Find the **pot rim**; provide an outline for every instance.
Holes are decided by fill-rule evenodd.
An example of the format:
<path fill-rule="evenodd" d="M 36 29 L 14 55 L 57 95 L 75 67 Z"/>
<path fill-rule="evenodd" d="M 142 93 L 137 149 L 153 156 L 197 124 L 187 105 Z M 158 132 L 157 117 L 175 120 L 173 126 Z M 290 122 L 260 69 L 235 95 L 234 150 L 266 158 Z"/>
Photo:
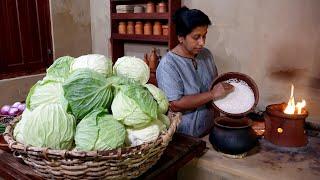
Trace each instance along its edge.
<path fill-rule="evenodd" d="M 303 109 L 304 114 L 292 114 L 294 115 L 289 114 L 285 114 L 282 110 L 287 104 L 283 102 L 284 103 L 278 104 L 271 104 L 266 107 L 266 114 L 270 116 L 274 116 L 286 119 L 293 120 L 305 119 L 308 115 L 309 114 L 307 110 Z"/>
<path fill-rule="evenodd" d="M 228 129 L 243 129 L 248 128 L 252 126 L 252 120 L 246 117 L 238 119 L 234 119 L 229 117 L 223 116 L 221 117 L 215 118 L 214 120 L 214 124 L 220 127 Z M 230 126 L 219 124 L 220 123 L 218 122 L 223 120 L 231 122 L 238 123 L 240 122 L 238 121 L 247 121 L 245 122 L 246 124 L 242 126 L 232 126 L 232 127 Z"/>

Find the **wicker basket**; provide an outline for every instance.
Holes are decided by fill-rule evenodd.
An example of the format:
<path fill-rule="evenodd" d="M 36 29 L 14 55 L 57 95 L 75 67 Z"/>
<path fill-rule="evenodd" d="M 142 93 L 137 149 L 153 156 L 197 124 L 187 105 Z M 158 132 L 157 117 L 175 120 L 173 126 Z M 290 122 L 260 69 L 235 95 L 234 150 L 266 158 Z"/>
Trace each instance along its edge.
<path fill-rule="evenodd" d="M 14 126 L 20 119 L 20 117 L 15 118 L 7 127 L 4 136 L 5 141 L 8 143 L 9 147 L 15 154 L 22 158 L 24 162 L 33 168 L 40 176 L 45 178 L 66 179 L 109 179 L 132 178 L 138 177 L 156 163 L 171 140 L 177 126 L 181 119 L 181 113 L 169 113 L 171 124 L 167 132 L 160 135 L 157 140 L 134 147 L 119 148 L 114 150 L 100 151 L 79 151 L 57 150 L 46 148 L 27 146 L 16 141 L 13 137 L 13 130 Z"/>
<path fill-rule="evenodd" d="M 0 124 L 2 124 L 6 126 L 15 118 L 12 116 L 4 115 L 0 115 Z"/>

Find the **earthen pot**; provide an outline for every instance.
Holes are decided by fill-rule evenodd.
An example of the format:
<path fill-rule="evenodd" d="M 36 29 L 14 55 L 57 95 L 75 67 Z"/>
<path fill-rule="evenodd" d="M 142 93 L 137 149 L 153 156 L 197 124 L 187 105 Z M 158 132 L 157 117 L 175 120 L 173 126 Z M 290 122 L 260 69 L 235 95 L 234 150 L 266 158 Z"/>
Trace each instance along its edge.
<path fill-rule="evenodd" d="M 209 138 L 210 143 L 212 144 L 214 148 L 223 153 L 233 155 L 242 154 L 249 151 L 251 149 L 257 144 L 258 140 L 256 135 L 251 127 L 253 121 L 248 118 L 235 119 L 224 116 L 215 119 L 214 122 L 215 125 L 210 133 Z"/>
<path fill-rule="evenodd" d="M 222 74 L 215 78 L 211 86 L 211 89 L 217 84 L 220 82 L 226 81 L 230 79 L 238 79 L 246 82 L 253 91 L 254 95 L 255 101 L 252 107 L 248 111 L 241 113 L 237 114 L 226 112 L 221 109 L 219 109 L 213 102 L 213 107 L 223 114 L 230 117 L 240 118 L 245 116 L 251 112 L 253 112 L 258 103 L 259 99 L 259 91 L 258 87 L 253 79 L 249 76 L 245 74 L 237 72 L 228 72 L 223 74 Z"/>

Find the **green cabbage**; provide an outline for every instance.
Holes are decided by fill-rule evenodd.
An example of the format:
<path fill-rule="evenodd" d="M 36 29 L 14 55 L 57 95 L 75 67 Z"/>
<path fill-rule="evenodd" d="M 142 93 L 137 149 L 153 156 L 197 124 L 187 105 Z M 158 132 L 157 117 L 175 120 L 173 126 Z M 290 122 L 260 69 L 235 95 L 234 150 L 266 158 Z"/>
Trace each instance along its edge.
<path fill-rule="evenodd" d="M 152 95 L 147 89 L 140 85 L 122 85 L 119 90 L 114 99 L 111 106 L 112 112 L 115 119 L 122 121 L 122 123 L 128 126 L 140 127 L 145 125 L 151 121 L 157 119 L 157 104 Z"/>
<path fill-rule="evenodd" d="M 167 111 L 168 110 L 169 102 L 164 92 L 163 91 L 152 84 L 148 84 L 144 85 L 150 92 L 153 96 L 156 101 L 157 101 L 158 107 L 158 113 L 160 113 L 165 114 Z"/>
<path fill-rule="evenodd" d="M 60 82 L 51 80 L 41 80 L 43 81 L 38 81 L 30 90 L 27 97 L 26 101 L 26 105 L 28 109 L 33 110 L 40 105 L 45 104 L 58 103 L 62 105 L 64 109 L 67 109 L 68 103 L 64 96 L 64 91 Z"/>
<path fill-rule="evenodd" d="M 142 60 L 138 58 L 128 56 L 124 56 L 124 57 L 119 58 L 114 65 L 113 69 L 113 73 L 116 75 L 122 76 L 133 79 L 136 81 L 140 82 L 143 85 L 147 83 L 150 77 L 150 70 L 147 64 Z"/>
<path fill-rule="evenodd" d="M 169 117 L 163 114 L 158 114 L 158 120 L 160 120 L 166 127 L 167 130 L 169 128 L 171 123 L 170 124 L 170 120 Z"/>
<path fill-rule="evenodd" d="M 89 69 L 79 69 L 72 73 L 65 83 L 64 82 L 63 88 L 65 92 L 65 96 L 69 103 L 72 112 L 75 116 L 77 120 L 80 120 L 93 110 L 101 107 L 105 109 L 109 109 L 112 102 L 113 96 L 112 83 L 109 81 L 101 74 Z"/>
<path fill-rule="evenodd" d="M 72 72 L 78 69 L 82 69 L 87 68 L 95 71 L 99 73 L 100 73 L 106 77 L 108 77 L 112 75 L 112 62 L 111 60 L 106 58 L 104 55 L 96 54 L 90 54 L 88 55 L 84 55 L 79 57 L 75 59 L 71 65 L 71 72 Z"/>
<path fill-rule="evenodd" d="M 54 149 L 71 149 L 73 145 L 73 141 L 75 132 L 75 121 L 74 116 L 67 113 L 61 104 L 43 104 L 34 109 L 28 116 L 27 120 L 24 122 L 24 126 L 22 131 L 23 137 L 24 142 L 28 145 L 39 147 L 46 147 Z"/>
<path fill-rule="evenodd" d="M 74 58 L 69 56 L 64 56 L 55 60 L 53 64 L 46 70 L 47 72 L 46 76 L 44 79 L 54 80 L 58 81 L 63 82 L 67 79 L 70 74 L 70 66 L 71 64 L 74 60 Z"/>
<path fill-rule="evenodd" d="M 30 110 L 26 108 L 23 112 L 21 116 L 21 119 L 16 125 L 13 132 L 13 137 L 14 135 L 15 140 L 21 143 L 24 143 L 24 140 L 23 129 L 25 125 L 25 122 L 28 121 L 29 117 L 31 113 L 31 111 Z"/>
<path fill-rule="evenodd" d="M 126 144 L 131 146 L 135 146 L 143 144 L 143 143 L 153 141 L 157 139 L 161 131 L 164 131 L 166 128 L 164 124 L 160 121 L 158 120 L 154 120 L 145 126 L 140 128 L 127 128 L 126 131 L 127 131 Z"/>
<path fill-rule="evenodd" d="M 91 112 L 81 120 L 81 121 L 77 126 L 76 130 L 75 139 L 76 149 L 79 150 L 91 151 L 94 150 L 107 150 L 114 149 L 123 145 L 124 143 L 126 133 L 125 129 L 123 125 L 113 118 L 113 116 L 109 114 L 104 110 L 100 108 Z"/>

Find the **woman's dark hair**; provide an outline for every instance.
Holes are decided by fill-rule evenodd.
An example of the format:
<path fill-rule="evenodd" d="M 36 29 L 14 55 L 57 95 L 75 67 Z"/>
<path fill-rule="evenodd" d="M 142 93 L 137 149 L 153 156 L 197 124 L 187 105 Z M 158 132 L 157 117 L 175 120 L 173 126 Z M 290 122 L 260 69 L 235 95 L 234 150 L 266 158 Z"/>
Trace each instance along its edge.
<path fill-rule="evenodd" d="M 211 25 L 211 22 L 208 16 L 200 10 L 196 9 L 190 9 L 184 6 L 177 10 L 173 16 L 173 20 L 176 25 L 176 34 L 179 36 L 185 37 L 187 35 L 192 32 L 193 29 L 200 26 L 206 26 Z"/>

